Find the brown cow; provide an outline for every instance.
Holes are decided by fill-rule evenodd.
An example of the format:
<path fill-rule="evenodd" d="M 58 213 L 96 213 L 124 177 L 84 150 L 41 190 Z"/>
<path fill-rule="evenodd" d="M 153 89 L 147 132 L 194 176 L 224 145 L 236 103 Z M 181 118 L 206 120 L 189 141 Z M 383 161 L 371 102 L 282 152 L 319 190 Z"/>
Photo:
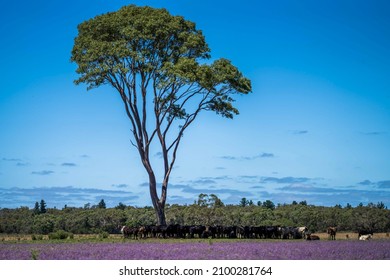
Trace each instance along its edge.
<path fill-rule="evenodd" d="M 328 227 L 327 232 L 329 236 L 329 239 L 332 240 L 336 240 L 336 236 L 337 228 L 335 227 Z"/>
<path fill-rule="evenodd" d="M 306 234 L 306 240 L 310 241 L 313 240 L 320 240 L 320 237 L 316 235 L 310 234 Z"/>
<path fill-rule="evenodd" d="M 122 226 L 120 232 L 121 230 L 121 234 L 122 232 L 124 238 L 131 238 L 133 236 L 134 239 L 137 239 L 138 232 L 138 228 L 134 227 L 132 227 Z"/>

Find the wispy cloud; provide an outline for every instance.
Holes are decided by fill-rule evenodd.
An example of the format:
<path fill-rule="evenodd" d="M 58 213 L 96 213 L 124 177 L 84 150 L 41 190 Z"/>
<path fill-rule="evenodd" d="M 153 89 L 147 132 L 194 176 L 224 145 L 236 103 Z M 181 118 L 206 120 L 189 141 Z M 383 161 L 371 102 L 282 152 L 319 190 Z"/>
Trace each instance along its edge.
<path fill-rule="evenodd" d="M 235 160 L 239 158 L 232 156 L 231 156 L 221 156 L 222 159 L 231 160 Z"/>
<path fill-rule="evenodd" d="M 387 181 L 381 181 L 377 182 L 377 184 L 378 188 L 389 189 L 390 189 L 390 180 L 385 180 Z"/>
<path fill-rule="evenodd" d="M 314 186 L 310 184 L 295 184 L 279 188 L 277 188 L 272 191 L 263 191 L 258 194 L 262 201 L 269 199 L 275 203 L 290 203 L 293 201 L 307 201 L 307 203 L 319 206 L 333 206 L 337 204 L 344 205 L 344 206 L 348 203 L 356 207 L 360 203 L 366 204 L 373 201 L 375 203 L 381 201 L 386 205 L 390 205 L 390 193 L 383 189 L 381 190 L 363 190 L 351 187 L 326 187 L 322 188 Z M 381 199 L 377 200 L 379 196 Z"/>
<path fill-rule="evenodd" d="M 364 181 L 357 183 L 357 185 L 366 187 L 370 186 L 374 188 L 376 187 L 377 188 L 386 189 L 390 189 L 390 180 L 386 180 L 382 181 L 374 182 L 370 180 L 364 180 Z"/>
<path fill-rule="evenodd" d="M 272 158 L 276 156 L 272 153 L 271 153 L 264 152 L 253 156 L 232 156 L 228 155 L 219 157 L 226 160 L 233 160 L 248 161 L 257 159 L 262 158 Z"/>
<path fill-rule="evenodd" d="M 31 174 L 38 175 L 42 175 L 44 176 L 49 175 L 54 173 L 54 171 L 48 170 L 43 170 L 41 171 L 35 171 L 31 172 Z"/>
<path fill-rule="evenodd" d="M 153 156 L 160 159 L 164 157 L 163 156 L 162 152 L 158 152 Z"/>
<path fill-rule="evenodd" d="M 310 131 L 306 130 L 296 130 L 292 131 L 292 134 L 297 135 L 301 135 L 306 134 Z"/>
<path fill-rule="evenodd" d="M 2 158 L 2 161 L 15 162 L 21 162 L 22 160 L 18 158 Z"/>
<path fill-rule="evenodd" d="M 219 166 L 214 168 L 217 170 L 226 170 L 226 168 L 221 166 Z"/>
<path fill-rule="evenodd" d="M 204 180 L 221 181 L 230 180 L 233 178 L 231 177 L 226 175 L 223 175 L 219 176 L 211 176 L 201 177 L 197 180 Z M 190 183 L 192 182 L 191 180 Z"/>
<path fill-rule="evenodd" d="M 261 158 L 269 158 L 274 157 L 274 154 L 272 153 L 263 153 L 258 156 Z"/>
<path fill-rule="evenodd" d="M 216 182 L 215 180 L 209 179 L 200 179 L 192 181 L 193 184 L 200 185 L 215 184 Z"/>
<path fill-rule="evenodd" d="M 263 186 L 253 186 L 249 188 L 253 189 L 265 189 L 265 187 Z"/>
<path fill-rule="evenodd" d="M 243 176 L 239 176 L 239 178 L 246 179 L 257 179 L 260 177 L 256 175 L 241 175 Z"/>
<path fill-rule="evenodd" d="M 390 179 L 376 182 L 365 180 L 352 186 L 336 186 L 318 185 L 317 180 L 304 177 L 283 177 L 279 178 L 271 177 L 241 176 L 241 179 L 227 177 L 235 181 L 244 179 L 248 180 L 243 187 L 232 188 L 216 184 L 211 187 L 193 184 L 194 181 L 211 180 L 206 177 L 184 183 L 168 185 L 171 191 L 167 202 L 180 204 L 193 203 L 200 193 L 215 194 L 226 204 L 238 204 L 240 199 L 244 197 L 255 202 L 269 199 L 276 204 L 290 203 L 294 200 L 298 202 L 306 200 L 308 204 L 331 206 L 338 204 L 345 205 L 349 203 L 354 206 L 363 203 L 384 201 L 385 205 L 390 205 Z M 80 207 L 87 203 L 95 204 L 103 198 L 109 208 L 115 206 L 120 202 L 128 205 L 145 206 L 150 205 L 150 201 L 145 199 L 148 194 L 148 188 L 131 188 L 126 184 L 113 184 L 111 189 L 83 188 L 71 186 L 57 187 L 6 188 L 0 187 L 0 206 L 13 208 L 23 206 L 33 207 L 35 202 L 44 199 L 50 207 L 56 206 L 60 208 L 66 205 Z M 267 183 L 259 184 L 259 177 L 269 183 L 276 183 L 280 186 L 269 188 Z M 147 182 L 141 185 L 148 185 Z"/>
<path fill-rule="evenodd" d="M 1 160 L 5 162 L 6 162 L 10 163 L 8 164 L 15 163 L 15 165 L 19 167 L 28 166 L 29 164 L 30 163 L 26 162 L 23 160 L 19 158 L 2 158 Z"/>
<path fill-rule="evenodd" d="M 239 190 L 235 189 L 223 188 L 194 188 L 190 186 L 187 186 L 181 190 L 184 193 L 197 194 L 204 193 L 208 194 L 225 195 L 237 195 L 243 197 L 252 195 L 252 193 L 248 191 Z"/>
<path fill-rule="evenodd" d="M 65 162 L 61 164 L 61 166 L 68 167 L 73 167 L 77 166 L 77 164 L 70 162 Z"/>
<path fill-rule="evenodd" d="M 284 177 L 280 178 L 274 177 L 262 177 L 260 181 L 262 183 L 273 183 L 284 184 L 303 183 L 310 181 L 312 179 L 305 177 Z"/>
<path fill-rule="evenodd" d="M 126 188 L 130 186 L 127 184 L 112 184 L 113 187 L 120 188 Z"/>
<path fill-rule="evenodd" d="M 97 203 L 103 198 L 109 207 L 113 207 L 117 205 L 121 202 L 127 204 L 136 204 L 139 199 L 138 195 L 128 191 L 116 190 L 108 190 L 93 188 L 81 188 L 72 186 L 58 187 L 54 186 L 52 187 L 42 187 L 20 188 L 0 188 L 0 204 L 3 207 L 7 207 L 14 208 L 22 206 L 27 206 L 31 208 L 33 207 L 35 202 L 44 199 L 48 205 L 48 207 L 62 207 L 66 204 L 69 206 L 82 206 L 87 203 Z"/>
<path fill-rule="evenodd" d="M 361 134 L 368 136 L 377 136 L 387 134 L 386 132 L 380 131 L 373 131 L 369 132 L 361 132 Z"/>
<path fill-rule="evenodd" d="M 177 190 L 184 194 L 198 195 L 201 193 L 221 195 L 229 195 L 250 196 L 251 194 L 249 191 L 237 189 L 232 189 L 224 187 L 212 186 L 208 186 L 208 182 L 212 182 L 217 183 L 217 182 L 207 177 L 196 180 L 189 181 L 185 183 L 179 184 L 169 184 L 169 189 L 173 191 L 174 189 L 177 196 Z M 146 183 L 140 184 L 143 186 L 148 186 L 148 183 L 144 182 Z M 227 178 L 224 176 L 219 177 L 211 177 L 214 178 Z M 160 188 L 161 183 L 157 184 Z M 208 187 L 201 187 L 205 185 Z"/>
<path fill-rule="evenodd" d="M 168 188 L 171 189 L 183 189 L 188 187 L 190 185 L 188 184 L 177 184 L 169 183 L 169 184 Z M 141 187 L 149 187 L 149 182 L 145 182 L 138 185 Z M 162 185 L 162 183 L 157 183 L 157 187 L 160 188 Z"/>
<path fill-rule="evenodd" d="M 363 181 L 358 183 L 358 185 L 367 186 L 371 185 L 374 183 L 369 180 L 365 180 Z"/>
<path fill-rule="evenodd" d="M 259 182 L 261 177 L 256 175 L 241 175 L 243 176 L 238 176 L 236 179 L 237 182 L 244 183 L 257 183 Z"/>
<path fill-rule="evenodd" d="M 325 193 L 323 194 L 347 193 L 351 191 L 350 189 L 335 188 L 323 187 L 317 187 L 311 184 L 292 184 L 284 187 L 278 188 L 277 189 L 277 190 L 284 191 L 292 192 L 307 193 Z"/>

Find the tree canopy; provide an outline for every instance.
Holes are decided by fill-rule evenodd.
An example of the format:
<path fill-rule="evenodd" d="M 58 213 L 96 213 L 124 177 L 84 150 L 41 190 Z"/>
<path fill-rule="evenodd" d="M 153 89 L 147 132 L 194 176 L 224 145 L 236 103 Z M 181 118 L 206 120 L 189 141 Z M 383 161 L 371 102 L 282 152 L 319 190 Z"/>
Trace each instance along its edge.
<path fill-rule="evenodd" d="M 329 207 L 310 205 L 300 203 L 292 204 L 279 204 L 272 209 L 264 205 L 258 206 L 254 205 L 242 207 L 239 200 L 236 205 L 225 205 L 215 194 L 200 194 L 199 198 L 202 203 L 200 206 L 197 201 L 190 205 L 167 205 L 166 213 L 169 224 L 194 225 L 206 225 L 269 226 L 273 225 L 286 226 L 307 226 L 311 232 L 325 232 L 328 226 L 337 226 L 338 231 L 356 231 L 360 229 L 366 229 L 378 232 L 390 232 L 390 210 L 382 207 L 383 203 L 379 202 L 378 204 L 369 203 L 365 206 L 349 206 L 342 208 L 338 206 Z M 34 208 L 22 207 L 15 209 L 0 209 L 0 234 L 20 234 L 24 233 L 47 234 L 61 230 L 78 234 L 107 232 L 112 233 L 120 233 L 120 226 L 126 225 L 130 226 L 153 225 L 157 222 L 153 209 L 149 207 L 138 208 L 120 203 L 116 208 L 80 207 L 65 207 L 61 210 L 50 208 L 44 213 L 37 215 Z M 221 201 L 216 205 L 214 201 Z"/>
<path fill-rule="evenodd" d="M 133 145 L 137 148 L 143 165 L 149 177 L 149 188 L 152 202 L 157 214 L 159 224 L 165 224 L 164 209 L 167 195 L 168 181 L 176 159 L 176 154 L 185 130 L 197 117 L 201 111 L 211 111 L 230 119 L 240 112 L 233 106 L 235 94 L 246 94 L 251 92 L 251 83 L 229 60 L 222 58 L 206 63 L 211 57 L 209 48 L 201 31 L 196 29 L 196 24 L 179 16 L 172 16 L 167 10 L 129 5 L 117 11 L 97 16 L 80 24 L 78 28 L 78 35 L 75 39 L 71 60 L 78 64 L 77 73 L 81 76 L 74 82 L 77 84 L 84 83 L 91 89 L 107 84 L 116 89 L 122 99 L 126 113 L 130 121 L 133 138 Z M 160 197 L 157 192 L 157 180 L 150 159 L 150 147 L 154 140 L 160 145 L 164 170 Z"/>

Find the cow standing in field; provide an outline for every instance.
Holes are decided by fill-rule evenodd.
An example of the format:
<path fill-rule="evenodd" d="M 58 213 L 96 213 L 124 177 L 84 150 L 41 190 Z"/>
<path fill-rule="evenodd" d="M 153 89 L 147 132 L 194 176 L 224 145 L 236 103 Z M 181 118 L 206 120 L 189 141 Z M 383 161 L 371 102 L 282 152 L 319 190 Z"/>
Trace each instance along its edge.
<path fill-rule="evenodd" d="M 121 230 L 120 230 L 123 235 L 124 238 L 129 238 L 133 236 L 134 239 L 137 239 L 138 233 L 138 228 L 133 228 L 125 226 L 122 226 Z"/>
<path fill-rule="evenodd" d="M 281 235 L 282 239 L 289 239 L 294 237 L 294 228 L 292 227 L 288 227 L 284 226 L 282 227 L 281 228 L 281 233 L 282 231 Z"/>
<path fill-rule="evenodd" d="M 201 225 L 197 225 L 193 226 L 190 226 L 189 230 L 189 234 L 190 238 L 194 238 L 195 236 L 195 235 L 199 238 L 201 238 L 202 233 L 206 230 L 206 227 Z"/>
<path fill-rule="evenodd" d="M 129 237 L 129 233 L 128 228 L 127 226 L 122 226 L 120 231 L 124 238 L 128 238 Z"/>
<path fill-rule="evenodd" d="M 335 227 L 328 227 L 327 232 L 329 236 L 329 239 L 332 240 L 336 240 L 336 236 L 337 228 Z"/>
<path fill-rule="evenodd" d="M 305 225 L 304 227 L 297 227 L 297 228 L 298 233 L 303 237 L 301 238 L 306 239 L 306 235 L 308 231 L 308 229 Z"/>
<path fill-rule="evenodd" d="M 306 235 L 308 230 L 307 227 L 293 227 L 291 230 L 291 235 L 293 239 L 306 239 Z"/>

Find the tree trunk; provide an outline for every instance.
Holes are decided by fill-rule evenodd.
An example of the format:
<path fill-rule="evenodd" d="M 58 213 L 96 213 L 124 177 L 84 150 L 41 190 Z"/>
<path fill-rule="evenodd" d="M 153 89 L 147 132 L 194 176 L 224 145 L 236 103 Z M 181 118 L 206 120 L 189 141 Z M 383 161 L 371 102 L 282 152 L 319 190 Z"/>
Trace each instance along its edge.
<path fill-rule="evenodd" d="M 155 176 L 153 172 L 150 168 L 148 171 L 149 175 L 149 185 L 151 198 L 154 209 L 156 214 L 157 224 L 158 225 L 166 226 L 165 209 L 165 195 L 163 196 L 163 200 L 160 200 L 157 194 L 157 184 Z"/>
<path fill-rule="evenodd" d="M 155 209 L 157 220 L 157 225 L 167 226 L 166 225 L 165 209 L 166 208 L 162 207 L 159 203 L 157 208 L 155 208 Z"/>

